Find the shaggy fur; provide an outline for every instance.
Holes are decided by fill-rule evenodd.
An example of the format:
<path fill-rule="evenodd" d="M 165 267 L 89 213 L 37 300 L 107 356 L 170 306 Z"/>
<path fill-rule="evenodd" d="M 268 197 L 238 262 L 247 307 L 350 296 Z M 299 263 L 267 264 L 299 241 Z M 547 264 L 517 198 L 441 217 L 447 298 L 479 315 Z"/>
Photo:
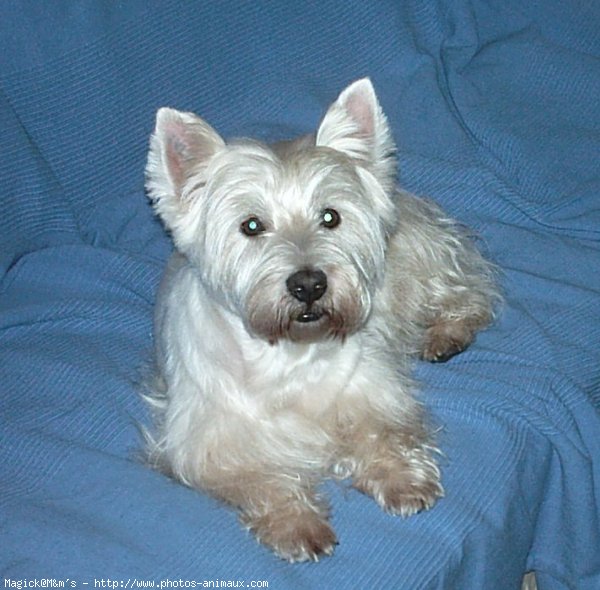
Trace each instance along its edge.
<path fill-rule="evenodd" d="M 429 361 L 444 360 L 468 346 L 477 331 L 490 323 L 497 294 L 490 267 L 457 225 L 434 205 L 396 189 L 396 163 L 392 136 L 369 79 L 362 79 L 349 86 L 329 108 L 315 135 L 271 146 L 246 139 L 227 143 L 200 117 L 166 108 L 159 110 L 147 164 L 147 187 L 156 211 L 172 235 L 177 250 L 169 264 L 158 297 L 155 319 L 157 376 L 148 400 L 156 412 L 156 428 L 148 436 L 147 453 L 150 463 L 185 484 L 207 492 L 239 510 L 241 522 L 287 561 L 313 560 L 332 553 L 337 539 L 328 521 L 328 506 L 317 490 L 322 477 L 351 478 L 355 488 L 372 497 L 388 513 L 405 517 L 432 506 L 443 494 L 436 454 L 411 377 L 411 365 L 418 354 Z"/>

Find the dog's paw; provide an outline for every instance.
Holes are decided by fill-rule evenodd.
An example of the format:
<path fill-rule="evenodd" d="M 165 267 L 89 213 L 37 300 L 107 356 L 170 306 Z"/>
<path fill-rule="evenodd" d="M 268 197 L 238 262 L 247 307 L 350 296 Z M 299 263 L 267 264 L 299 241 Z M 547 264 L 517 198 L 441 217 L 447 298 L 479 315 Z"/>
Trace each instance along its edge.
<path fill-rule="evenodd" d="M 431 362 L 444 362 L 465 350 L 470 344 L 474 337 L 474 333 L 469 323 L 461 321 L 456 321 L 452 322 L 442 322 L 435 324 L 427 329 L 421 356 L 425 360 Z"/>
<path fill-rule="evenodd" d="M 428 454 L 420 448 L 407 452 L 405 456 L 385 459 L 368 467 L 360 476 L 356 477 L 353 484 L 356 489 L 372 497 L 383 510 L 390 514 L 406 517 L 431 508 L 439 498 L 443 497 L 444 493 L 440 480 L 440 473 L 438 467 Z"/>
<path fill-rule="evenodd" d="M 320 557 L 332 555 L 337 543 L 335 533 L 325 518 L 313 510 L 292 514 L 287 511 L 268 513 L 259 517 L 242 517 L 242 521 L 255 535 L 258 541 L 271 548 L 280 557 L 290 562 L 318 561 Z"/>

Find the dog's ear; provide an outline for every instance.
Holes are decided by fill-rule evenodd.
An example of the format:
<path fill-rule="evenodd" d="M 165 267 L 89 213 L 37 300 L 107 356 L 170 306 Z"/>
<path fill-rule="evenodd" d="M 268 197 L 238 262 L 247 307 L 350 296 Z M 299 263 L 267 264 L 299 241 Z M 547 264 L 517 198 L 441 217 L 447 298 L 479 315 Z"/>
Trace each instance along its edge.
<path fill-rule="evenodd" d="M 316 145 L 326 146 L 344 153 L 359 161 L 373 173 L 386 190 L 390 190 L 395 185 L 396 173 L 395 147 L 387 119 L 380 106 L 372 84 L 369 78 L 363 78 L 353 83 L 345 89 L 327 111 L 319 127 L 316 137 Z"/>
<path fill-rule="evenodd" d="M 157 211 L 170 229 L 178 217 L 185 212 L 191 195 L 203 181 L 203 173 L 211 159 L 225 144 L 216 131 L 202 119 L 192 113 L 181 112 L 170 108 L 161 108 L 157 113 L 155 130 L 151 138 L 146 173 L 146 184 L 148 192 L 155 205 Z"/>

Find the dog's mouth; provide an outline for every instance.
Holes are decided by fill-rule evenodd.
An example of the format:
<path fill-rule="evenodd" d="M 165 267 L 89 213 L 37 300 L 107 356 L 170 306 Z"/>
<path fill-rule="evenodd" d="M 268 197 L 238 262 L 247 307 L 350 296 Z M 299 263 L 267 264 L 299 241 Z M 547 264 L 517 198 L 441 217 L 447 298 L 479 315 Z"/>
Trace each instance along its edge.
<path fill-rule="evenodd" d="M 300 323 L 310 323 L 315 322 L 321 319 L 324 314 L 323 310 L 316 308 L 307 308 L 300 311 L 294 316 L 293 320 Z"/>
<path fill-rule="evenodd" d="M 289 339 L 296 342 L 314 342 L 322 340 L 331 335 L 331 318 L 327 311 L 318 306 L 305 306 L 290 315 L 290 321 L 285 332 L 285 336 Z"/>
<path fill-rule="evenodd" d="M 253 333 L 266 339 L 270 344 L 274 345 L 281 340 L 287 340 L 300 343 L 313 343 L 325 340 L 334 339 L 345 340 L 346 336 L 355 332 L 360 326 L 354 314 L 354 308 L 350 307 L 334 306 L 331 301 L 322 304 L 313 303 L 300 305 L 283 306 L 279 309 L 275 308 L 276 315 L 272 313 L 271 308 L 263 314 L 249 315 L 249 328 Z M 345 309 L 346 313 L 341 312 Z"/>

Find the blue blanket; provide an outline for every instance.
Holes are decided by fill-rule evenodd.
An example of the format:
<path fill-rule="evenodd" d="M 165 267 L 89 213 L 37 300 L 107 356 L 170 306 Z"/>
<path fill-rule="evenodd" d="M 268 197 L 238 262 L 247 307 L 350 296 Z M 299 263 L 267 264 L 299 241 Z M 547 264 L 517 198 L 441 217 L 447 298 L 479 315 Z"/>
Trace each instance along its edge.
<path fill-rule="evenodd" d="M 174 0 L 47 2 L 23 0 L 0 6 L 0 568 L 5 584 L 46 579 L 79 588 L 99 587 L 101 580 L 127 589 L 142 581 L 176 581 L 197 588 L 203 581 L 268 582 L 268 588 L 516 589 L 525 570 L 536 570 L 540 590 L 600 589 L 600 34 L 600 3 L 447 0 L 278 2 L 178 2 Z M 171 246 L 144 196 L 144 161 L 157 107 L 166 105 L 202 114 L 225 136 L 250 135 L 274 140 L 313 129 L 326 107 L 349 82 L 368 74 L 373 80 L 398 142 L 401 182 L 406 189 L 429 196 L 480 234 L 482 247 L 501 268 L 506 304 L 499 321 L 466 352 L 444 365 L 417 365 L 425 400 L 440 427 L 446 497 L 431 511 L 403 521 L 383 514 L 371 500 L 339 485 L 327 484 L 340 543 L 334 556 L 316 564 L 290 565 L 280 561 L 240 530 L 233 511 L 148 469 L 135 457 L 140 446 L 137 425 L 150 419 L 135 387 L 151 348 L 151 313 L 157 285 Z"/>

